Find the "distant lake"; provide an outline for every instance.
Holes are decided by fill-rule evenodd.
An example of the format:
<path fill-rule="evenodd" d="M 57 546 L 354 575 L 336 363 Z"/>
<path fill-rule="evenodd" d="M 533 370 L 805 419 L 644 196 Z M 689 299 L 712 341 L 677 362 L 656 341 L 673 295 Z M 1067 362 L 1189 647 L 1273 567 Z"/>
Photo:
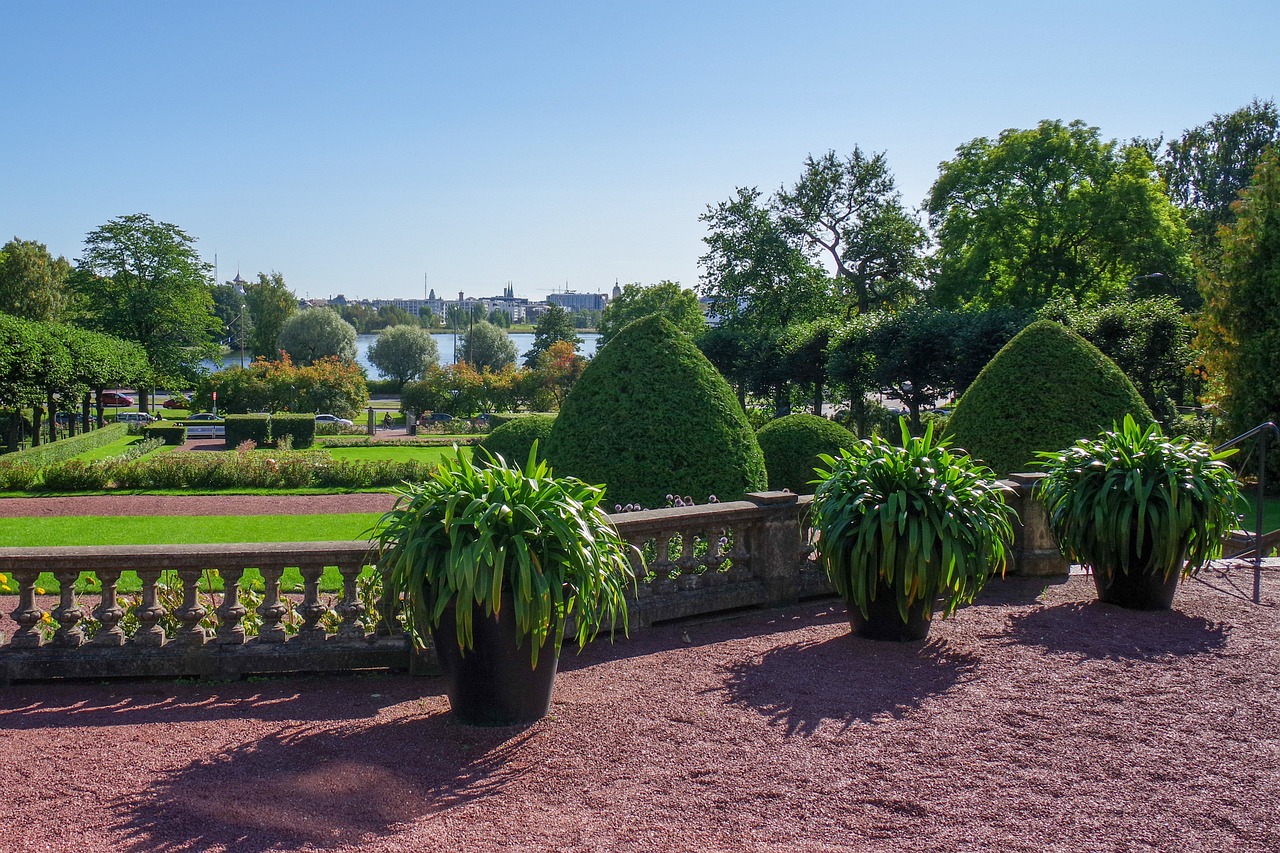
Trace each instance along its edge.
<path fill-rule="evenodd" d="M 378 378 L 379 374 L 368 360 L 368 351 L 377 338 L 376 334 L 357 335 L 357 363 L 364 368 L 371 379 Z M 438 347 L 441 365 L 453 364 L 454 346 L 454 336 L 452 332 L 433 332 L 432 335 Z M 532 348 L 534 336 L 532 333 L 510 333 L 510 337 L 516 345 L 518 365 L 523 363 L 524 354 Z M 202 365 L 211 372 L 240 365 L 240 350 L 234 350 L 224 355 L 224 366 L 220 367 L 210 360 L 205 360 Z M 598 333 L 578 333 L 583 342 L 579 350 L 579 354 L 590 357 L 595 354 L 599 337 Z M 252 357 L 246 354 L 246 366 Z M 463 341 L 460 334 L 458 340 Z"/>

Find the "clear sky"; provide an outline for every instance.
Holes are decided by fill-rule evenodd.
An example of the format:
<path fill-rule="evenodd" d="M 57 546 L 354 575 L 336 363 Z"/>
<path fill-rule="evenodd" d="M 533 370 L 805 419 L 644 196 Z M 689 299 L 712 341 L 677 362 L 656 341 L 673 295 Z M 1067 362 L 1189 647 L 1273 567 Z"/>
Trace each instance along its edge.
<path fill-rule="evenodd" d="M 697 281 L 705 208 L 747 185 L 769 191 L 795 179 L 810 152 L 885 151 L 908 205 L 920 205 L 941 163 L 964 141 L 1046 119 L 1085 120 L 1111 139 L 1174 134 L 1259 98 L 1280 97 L 1280 4 L 1276 0 L 1195 2 L 825 2 L 439 2 L 73 2 L 9 0 L 3 9 L 0 236 L 39 240 L 57 254 L 78 258 L 87 232 L 116 216 L 142 212 L 187 230 L 224 280 L 278 269 L 299 296 L 421 297 L 425 281 L 442 294 L 495 295 L 510 280 L 518 294 L 541 300 L 554 287 L 595 293 L 618 282 Z"/>

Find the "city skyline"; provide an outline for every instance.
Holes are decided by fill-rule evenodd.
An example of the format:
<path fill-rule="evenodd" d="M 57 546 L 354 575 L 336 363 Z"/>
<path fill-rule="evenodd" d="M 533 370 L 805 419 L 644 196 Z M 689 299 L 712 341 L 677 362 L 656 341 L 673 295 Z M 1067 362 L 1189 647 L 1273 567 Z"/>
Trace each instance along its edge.
<path fill-rule="evenodd" d="M 303 298 L 413 296 L 426 276 L 445 290 L 482 294 L 512 282 L 519 294 L 538 299 L 556 289 L 596 292 L 629 282 L 697 284 L 705 230 L 698 216 L 745 185 L 769 192 L 796 179 L 808 154 L 884 151 L 907 206 L 920 205 L 943 162 L 968 140 L 1047 119 L 1084 120 L 1110 139 L 1170 136 L 1276 92 L 1280 60 L 1270 41 L 1280 17 L 1274 2 L 1081 2 L 1070 10 L 998 1 L 964 7 L 925 1 L 894 8 L 851 2 L 829 4 L 820 18 L 768 3 L 655 3 L 637 7 L 490 3 L 467 8 L 386 2 L 228 2 L 209 6 L 152 2 L 19 4 L 6 11 L 10 39 L 0 59 L 13 130 L 0 140 L 7 171 L 0 235 L 40 241 L 74 261 L 89 231 L 116 217 L 142 212 L 188 231 L 206 261 L 218 258 L 219 280 L 275 271 Z"/>

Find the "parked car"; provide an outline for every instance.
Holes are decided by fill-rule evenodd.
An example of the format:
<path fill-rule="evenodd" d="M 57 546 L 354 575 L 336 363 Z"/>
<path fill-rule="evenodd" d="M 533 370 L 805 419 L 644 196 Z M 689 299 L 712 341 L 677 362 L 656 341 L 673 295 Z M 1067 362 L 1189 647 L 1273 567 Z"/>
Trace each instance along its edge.
<path fill-rule="evenodd" d="M 101 403 L 106 406 L 133 406 L 137 403 L 133 398 L 126 395 L 110 391 L 105 391 L 100 394 Z"/>
<path fill-rule="evenodd" d="M 338 417 L 332 414 L 316 414 L 315 419 L 317 424 L 331 423 L 349 427 L 353 425 L 352 420 Z"/>
<path fill-rule="evenodd" d="M 170 397 L 163 402 L 162 407 L 168 409 L 187 409 L 190 405 L 190 401 L 181 397 Z"/>
<path fill-rule="evenodd" d="M 222 421 L 222 417 L 211 413 L 204 412 L 202 413 L 195 413 L 188 416 L 185 420 L 192 421 Z"/>
<path fill-rule="evenodd" d="M 443 412 L 433 412 L 428 419 L 433 422 L 448 422 L 453 420 L 454 416 L 451 414 Z"/>
<path fill-rule="evenodd" d="M 118 423 L 131 423 L 148 424 L 153 422 L 157 419 L 149 414 L 138 412 L 124 412 L 116 415 L 114 420 Z"/>

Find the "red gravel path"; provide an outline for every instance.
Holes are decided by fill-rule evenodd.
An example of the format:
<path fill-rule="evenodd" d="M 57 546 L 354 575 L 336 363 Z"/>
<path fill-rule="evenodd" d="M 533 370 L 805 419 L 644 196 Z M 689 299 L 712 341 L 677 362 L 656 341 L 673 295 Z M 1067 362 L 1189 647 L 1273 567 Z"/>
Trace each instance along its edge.
<path fill-rule="evenodd" d="M 0 691 L 0 749 L 6 818 L 0 850 L 277 850 L 464 851 L 507 850 L 1050 850 L 1273 851 L 1280 848 L 1280 732 L 1275 721 L 1280 668 L 1280 576 L 1267 574 L 1263 607 L 1247 601 L 1252 577 L 1242 571 L 1185 584 L 1171 613 L 1132 613 L 1094 602 L 1089 579 L 995 581 L 981 602 L 936 625 L 928 643 L 882 644 L 850 638 L 841 605 L 819 602 L 717 622 L 664 627 L 565 657 L 551 717 L 525 729 L 475 729 L 453 723 L 438 678 L 336 677 L 215 684 L 134 683 L 14 686 Z"/>

